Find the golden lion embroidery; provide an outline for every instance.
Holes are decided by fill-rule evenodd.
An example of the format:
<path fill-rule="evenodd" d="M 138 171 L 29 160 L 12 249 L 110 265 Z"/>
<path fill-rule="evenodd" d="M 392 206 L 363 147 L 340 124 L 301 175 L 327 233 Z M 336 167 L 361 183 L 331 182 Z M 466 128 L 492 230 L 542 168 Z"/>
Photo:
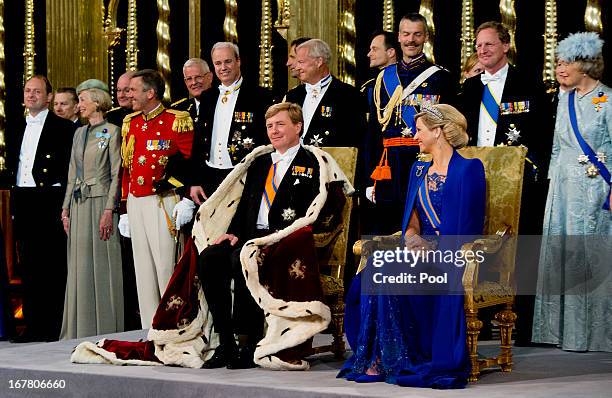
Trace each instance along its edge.
<path fill-rule="evenodd" d="M 289 269 L 289 276 L 295 279 L 304 279 L 305 277 L 306 266 L 302 264 L 301 260 L 300 259 L 296 259 L 291 265 Z"/>
<path fill-rule="evenodd" d="M 182 306 L 184 304 L 184 300 L 181 297 L 174 295 L 172 296 L 171 296 L 166 305 L 166 311 L 175 310 Z"/>

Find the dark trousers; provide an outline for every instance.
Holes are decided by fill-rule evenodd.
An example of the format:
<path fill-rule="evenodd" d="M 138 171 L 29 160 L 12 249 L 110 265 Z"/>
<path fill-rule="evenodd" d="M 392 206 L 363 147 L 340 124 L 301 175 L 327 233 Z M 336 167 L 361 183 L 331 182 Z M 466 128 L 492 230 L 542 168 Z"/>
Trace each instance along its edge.
<path fill-rule="evenodd" d="M 26 333 L 37 340 L 57 340 L 61 329 L 67 273 L 67 246 L 66 235 L 60 218 L 64 189 L 59 187 L 48 188 L 15 188 L 12 193 L 15 234 L 17 244 L 18 268 L 22 280 L 23 294 L 23 313 L 26 326 Z"/>
<path fill-rule="evenodd" d="M 120 239 L 122 262 L 123 289 L 124 299 L 124 323 L 126 331 L 133 330 L 137 330 L 141 329 L 141 325 L 138 302 L 135 272 L 131 239 L 121 236 Z"/>
<path fill-rule="evenodd" d="M 198 273 L 208 305 L 213 317 L 215 331 L 220 334 L 221 344 L 227 344 L 232 342 L 235 335 L 246 335 L 249 342 L 254 343 L 263 337 L 263 325 L 264 321 L 263 312 L 251 295 L 248 289 L 241 268 L 239 255 L 243 245 L 239 243 L 232 247 L 228 240 L 220 244 L 207 247 L 200 255 L 198 261 Z M 234 283 L 234 294 L 232 307 L 232 294 L 230 289 L 232 279 Z"/>

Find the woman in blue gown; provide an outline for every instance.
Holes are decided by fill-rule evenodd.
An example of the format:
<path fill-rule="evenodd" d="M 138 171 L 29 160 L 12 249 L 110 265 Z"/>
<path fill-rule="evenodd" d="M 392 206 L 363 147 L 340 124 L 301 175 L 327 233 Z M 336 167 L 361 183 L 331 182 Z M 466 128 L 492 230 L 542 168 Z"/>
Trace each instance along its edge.
<path fill-rule="evenodd" d="M 347 296 L 345 320 L 347 338 L 354 354 L 345 362 L 338 376 L 357 382 L 383 381 L 403 386 L 441 388 L 463 388 L 467 383 L 470 365 L 466 341 L 466 328 L 461 281 L 463 268 L 454 264 L 437 264 L 448 276 L 448 282 L 442 287 L 447 291 L 434 294 L 366 294 L 361 292 L 363 271 L 354 278 Z M 458 249 L 462 243 L 483 232 L 485 204 L 485 176 L 483 166 L 479 159 L 465 159 L 454 150 L 467 144 L 466 121 L 463 115 L 450 105 L 441 104 L 424 107 L 415 117 L 417 129 L 415 137 L 419 142 L 421 152 L 431 154 L 432 161 L 416 161 L 411 170 L 403 221 L 402 240 L 408 249 L 432 248 L 437 241 L 437 250 Z M 373 267 L 370 260 L 367 267 Z"/>

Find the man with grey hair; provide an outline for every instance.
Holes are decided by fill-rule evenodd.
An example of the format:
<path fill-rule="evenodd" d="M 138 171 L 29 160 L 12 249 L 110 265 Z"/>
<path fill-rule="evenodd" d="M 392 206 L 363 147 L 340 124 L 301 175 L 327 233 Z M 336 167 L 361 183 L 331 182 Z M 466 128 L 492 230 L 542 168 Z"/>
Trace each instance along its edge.
<path fill-rule="evenodd" d="M 264 114 L 271 101 L 271 94 L 255 84 L 245 81 L 241 73 L 241 62 L 238 45 L 228 42 L 218 42 L 212 47 L 211 56 L 216 76 L 221 83 L 217 90 L 204 91 L 200 97 L 200 111 L 193 145 L 189 197 L 182 200 L 175 208 L 173 212 L 176 219 L 177 228 L 190 222 L 196 206 L 201 204 L 213 193 L 224 178 L 242 158 L 256 147 L 267 143 Z"/>
<path fill-rule="evenodd" d="M 201 95 L 211 87 L 213 76 L 210 70 L 208 63 L 204 60 L 200 58 L 191 58 L 186 61 L 183 67 L 183 73 L 185 85 L 190 96 L 181 99 L 171 104 L 171 108 L 174 109 L 189 112 L 191 117 L 197 130 L 199 122 L 200 102 Z"/>
<path fill-rule="evenodd" d="M 327 43 L 319 39 L 311 39 L 299 45 L 296 49 L 295 69 L 298 77 L 303 84 L 287 92 L 285 101 L 296 103 L 302 106 L 304 114 L 304 131 L 302 135 L 302 142 L 307 145 L 324 146 L 339 146 L 360 147 L 365 129 L 365 106 L 356 88 L 339 80 L 331 75 L 329 65 L 331 61 L 331 50 Z"/>

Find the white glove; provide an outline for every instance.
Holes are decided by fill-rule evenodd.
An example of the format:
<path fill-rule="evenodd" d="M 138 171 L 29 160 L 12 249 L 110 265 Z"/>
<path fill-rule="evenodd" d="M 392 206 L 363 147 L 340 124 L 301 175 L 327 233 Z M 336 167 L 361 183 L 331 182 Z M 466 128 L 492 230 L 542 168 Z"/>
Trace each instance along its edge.
<path fill-rule="evenodd" d="M 175 205 L 172 214 L 174 221 L 175 219 L 176 228 L 177 230 L 191 221 L 193 217 L 193 213 L 196 207 L 195 203 L 189 199 L 184 198 Z"/>
<path fill-rule="evenodd" d="M 121 214 L 119 220 L 118 225 L 118 229 L 121 235 L 127 238 L 131 238 L 130 232 L 129 223 L 127 214 Z"/>
<path fill-rule="evenodd" d="M 374 195 L 374 187 L 372 186 L 366 188 L 365 193 L 366 198 L 373 203 L 377 203 L 376 202 Z"/>

